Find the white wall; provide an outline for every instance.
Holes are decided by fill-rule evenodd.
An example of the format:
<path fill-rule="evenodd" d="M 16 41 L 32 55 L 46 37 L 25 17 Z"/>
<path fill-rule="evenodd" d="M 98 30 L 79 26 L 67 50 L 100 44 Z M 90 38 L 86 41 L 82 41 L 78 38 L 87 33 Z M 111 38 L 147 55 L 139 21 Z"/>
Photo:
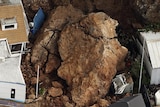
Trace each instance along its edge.
<path fill-rule="evenodd" d="M 144 64 L 147 70 L 150 75 L 150 84 L 157 84 L 155 85 L 160 84 L 160 68 L 153 68 L 148 56 L 145 50 L 144 57 Z M 143 47 L 142 46 L 138 40 L 137 41 L 137 45 L 139 49 L 141 54 L 142 54 Z"/>
<path fill-rule="evenodd" d="M 150 84 L 155 84 L 156 85 L 160 84 L 160 68 L 156 69 L 153 69 L 152 71 Z"/>
<path fill-rule="evenodd" d="M 5 99 L 13 100 L 16 101 L 21 102 L 25 102 L 25 101 L 26 97 L 25 99 L 26 95 L 26 86 L 22 84 L 18 84 L 10 83 L 0 82 L 0 98 Z M 11 98 L 11 89 L 15 89 L 15 98 Z"/>

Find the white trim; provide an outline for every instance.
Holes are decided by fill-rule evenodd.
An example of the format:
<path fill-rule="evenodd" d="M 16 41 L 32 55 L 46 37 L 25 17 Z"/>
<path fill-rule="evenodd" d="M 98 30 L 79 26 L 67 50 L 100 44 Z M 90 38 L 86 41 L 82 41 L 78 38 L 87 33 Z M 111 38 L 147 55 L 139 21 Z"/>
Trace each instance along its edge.
<path fill-rule="evenodd" d="M 25 29 L 26 27 L 26 33 L 28 37 L 30 30 L 30 28 L 28 22 L 27 17 L 25 13 L 24 7 L 22 1 L 20 0 L 20 3 L 22 7 L 24 19 Z"/>
<path fill-rule="evenodd" d="M 17 26 L 17 24 L 16 17 L 11 17 L 13 18 L 5 18 L 1 19 L 1 25 L 2 31 L 9 30 L 13 30 L 17 29 L 18 24 Z"/>
<path fill-rule="evenodd" d="M 5 41 L 6 42 L 6 46 L 8 53 L 9 57 L 8 55 L 9 58 L 11 56 L 11 52 L 10 48 L 8 44 L 7 38 L 1 38 L 0 41 Z"/>
<path fill-rule="evenodd" d="M 24 54 L 27 49 L 26 44 L 26 42 L 20 42 L 22 43 L 10 44 L 10 46 L 9 44 L 10 48 L 12 54 L 19 53 Z M 12 51 L 13 44 L 14 45 L 21 45 L 21 48 L 20 49 L 16 51 Z"/>

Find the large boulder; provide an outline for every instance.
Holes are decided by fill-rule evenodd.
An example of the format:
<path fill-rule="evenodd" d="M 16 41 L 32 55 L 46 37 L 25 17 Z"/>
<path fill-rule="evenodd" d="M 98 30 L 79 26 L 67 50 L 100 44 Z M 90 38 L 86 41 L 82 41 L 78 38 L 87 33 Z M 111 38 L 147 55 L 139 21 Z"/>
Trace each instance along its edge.
<path fill-rule="evenodd" d="M 81 11 L 74 8 L 73 7 L 72 5 L 67 5 L 69 6 L 60 6 L 54 10 L 51 11 L 50 16 L 48 16 L 48 18 L 41 29 L 42 30 L 38 32 L 38 36 L 32 48 L 31 57 L 31 61 L 35 66 L 35 70 L 39 64 L 40 68 L 45 68 L 45 72 L 48 73 L 49 73 L 57 69 L 60 65 L 61 59 L 59 56 L 58 48 L 57 45 L 57 41 L 59 38 L 60 33 L 63 28 L 69 23 L 73 23 L 79 21 L 82 17 L 83 15 Z"/>
<path fill-rule="evenodd" d="M 116 20 L 111 19 L 109 16 L 102 12 L 96 13 L 92 13 L 88 15 L 84 15 L 80 10 L 75 9 L 71 4 L 67 6 L 60 6 L 53 10 L 51 12 L 46 21 L 41 29 L 37 34 L 38 36 L 32 48 L 31 57 L 31 61 L 35 68 L 39 65 L 42 70 L 47 73 L 58 70 L 58 76 L 62 78 L 62 79 L 66 81 L 71 90 L 71 96 L 74 103 L 78 106 L 88 106 L 93 104 L 103 98 L 107 93 L 109 89 L 112 79 L 115 75 L 117 70 L 124 68 L 124 59 L 127 53 L 127 49 L 125 47 L 121 46 L 116 37 L 117 37 L 115 29 L 118 24 Z"/>
<path fill-rule="evenodd" d="M 112 19 L 107 15 L 104 13 L 100 12 L 98 13 L 92 13 L 87 16 L 84 18 L 78 23 L 73 24 L 69 24 L 62 30 L 61 35 L 58 42 L 58 46 L 60 55 L 62 61 L 61 65 L 58 70 L 58 75 L 65 80 L 71 89 L 71 93 L 72 99 L 76 104 L 78 106 L 88 106 L 93 104 L 106 95 L 109 89 L 112 79 L 115 75 L 117 70 L 117 68 L 123 68 L 118 65 L 123 65 L 124 61 L 124 59 L 127 53 L 127 49 L 125 47 L 121 46 L 116 37 L 117 36 L 115 30 L 116 26 L 119 25 L 117 21 Z"/>

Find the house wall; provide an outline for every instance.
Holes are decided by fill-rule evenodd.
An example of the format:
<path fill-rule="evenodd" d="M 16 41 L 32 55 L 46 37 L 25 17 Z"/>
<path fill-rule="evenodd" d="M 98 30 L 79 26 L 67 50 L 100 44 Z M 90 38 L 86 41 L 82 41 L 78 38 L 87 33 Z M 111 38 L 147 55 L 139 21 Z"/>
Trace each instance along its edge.
<path fill-rule="evenodd" d="M 157 84 L 155 85 L 160 84 L 160 68 L 153 68 L 147 53 L 146 52 L 145 50 L 144 57 L 144 64 L 146 68 L 146 69 L 150 75 L 150 84 Z M 143 50 L 142 44 L 137 40 L 137 47 L 138 47 L 141 54 L 142 54 Z"/>
<path fill-rule="evenodd" d="M 13 4 L 19 4 L 21 0 L 8 0 Z"/>
<path fill-rule="evenodd" d="M 26 92 L 26 86 L 23 84 L 10 83 L 8 82 L 9 83 L 5 82 L 0 82 L 0 98 L 10 100 L 21 102 L 25 102 Z M 11 89 L 15 89 L 15 98 L 11 98 Z"/>
<path fill-rule="evenodd" d="M 140 36 L 145 39 L 146 42 L 145 46 L 146 45 L 148 50 L 145 51 L 148 51 L 150 59 L 150 61 L 152 65 L 153 68 L 159 68 L 160 66 L 160 32 L 155 32 L 157 33 L 150 31 L 148 32 L 142 32 L 141 31 Z"/>
<path fill-rule="evenodd" d="M 160 84 L 160 68 L 156 68 L 158 69 L 153 69 L 152 71 L 150 84 L 155 84 L 156 85 Z"/>
<path fill-rule="evenodd" d="M 151 79 L 150 77 L 150 84 L 160 84 L 160 75 L 159 77 L 160 73 L 160 32 L 155 32 L 157 33 L 150 31 L 148 32 L 140 32 L 140 37 L 139 35 L 141 43 L 142 43 L 145 38 L 145 47 L 144 62 L 148 71 L 149 71 Z M 142 55 L 142 46 L 141 44 L 141 48 L 140 51 Z"/>
<path fill-rule="evenodd" d="M 21 0 L 18 0 L 20 3 L 22 7 L 23 12 L 24 20 L 26 31 L 27 37 L 29 35 L 30 29 L 29 24 L 28 26 L 28 21 L 24 8 L 23 4 Z"/>

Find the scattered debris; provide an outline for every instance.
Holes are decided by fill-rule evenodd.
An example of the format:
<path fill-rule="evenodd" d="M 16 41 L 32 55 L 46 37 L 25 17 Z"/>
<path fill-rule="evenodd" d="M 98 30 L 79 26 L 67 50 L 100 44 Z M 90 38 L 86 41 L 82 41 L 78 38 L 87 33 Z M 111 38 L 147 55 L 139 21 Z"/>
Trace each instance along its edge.
<path fill-rule="evenodd" d="M 115 94 L 118 94 L 129 93 L 133 92 L 133 84 L 134 84 L 132 79 L 131 76 L 128 78 L 126 78 L 125 73 L 117 75 L 116 76 L 112 81 L 114 86 L 115 92 Z"/>

